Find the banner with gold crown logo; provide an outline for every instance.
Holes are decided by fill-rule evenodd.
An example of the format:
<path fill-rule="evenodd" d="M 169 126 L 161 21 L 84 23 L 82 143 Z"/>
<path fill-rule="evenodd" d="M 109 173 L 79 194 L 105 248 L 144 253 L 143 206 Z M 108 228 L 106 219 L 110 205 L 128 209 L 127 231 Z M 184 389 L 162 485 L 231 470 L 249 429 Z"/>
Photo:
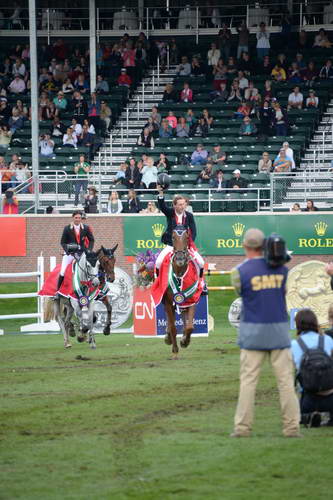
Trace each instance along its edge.
<path fill-rule="evenodd" d="M 243 255 L 242 241 L 246 230 L 252 227 L 260 228 L 266 236 L 274 232 L 279 234 L 285 238 L 288 248 L 296 255 L 314 255 L 333 254 L 333 215 L 315 213 L 286 214 L 230 215 L 226 214 L 218 215 L 195 215 L 197 230 L 196 244 L 201 255 Z M 124 243 L 126 255 L 133 255 L 149 249 L 155 252 L 165 247 L 161 242 L 161 237 L 166 228 L 166 220 L 164 216 L 136 216 L 124 218 Z"/>

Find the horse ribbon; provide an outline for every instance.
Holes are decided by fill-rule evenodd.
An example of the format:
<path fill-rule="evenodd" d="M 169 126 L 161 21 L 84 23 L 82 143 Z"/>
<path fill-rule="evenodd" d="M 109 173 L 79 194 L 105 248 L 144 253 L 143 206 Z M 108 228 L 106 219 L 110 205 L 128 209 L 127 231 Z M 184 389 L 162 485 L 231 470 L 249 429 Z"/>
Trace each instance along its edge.
<path fill-rule="evenodd" d="M 199 283 L 198 279 L 190 286 L 183 290 L 182 289 L 183 276 L 180 280 L 182 285 L 179 284 L 179 280 L 173 271 L 172 266 L 172 261 L 171 259 L 169 266 L 168 284 L 173 292 L 173 297 L 175 304 L 180 305 L 184 302 L 189 298 L 193 296 L 197 289 Z"/>
<path fill-rule="evenodd" d="M 99 291 L 99 286 L 95 287 L 91 286 L 91 282 L 81 282 L 79 275 L 79 266 L 74 263 L 73 274 L 73 287 L 74 291 L 78 298 L 81 306 L 88 306 L 89 302 L 95 299 Z M 85 295 L 82 285 L 86 285 L 88 288 L 88 295 Z"/>

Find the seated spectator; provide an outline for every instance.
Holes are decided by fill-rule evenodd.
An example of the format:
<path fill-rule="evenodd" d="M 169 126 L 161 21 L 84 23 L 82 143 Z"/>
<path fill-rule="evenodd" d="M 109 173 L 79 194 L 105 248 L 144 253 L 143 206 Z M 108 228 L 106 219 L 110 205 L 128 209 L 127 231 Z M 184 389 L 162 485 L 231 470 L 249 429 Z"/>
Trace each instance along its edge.
<path fill-rule="evenodd" d="M 2 213 L 5 215 L 11 215 L 18 214 L 19 212 L 18 206 L 19 204 L 18 199 L 15 195 L 14 189 L 10 188 L 5 192 L 5 193 L 2 206 Z"/>
<path fill-rule="evenodd" d="M 40 155 L 42 156 L 49 157 L 53 156 L 54 148 L 55 144 L 50 135 L 46 134 L 41 136 L 40 137 L 39 145 L 40 149 Z"/>
<path fill-rule="evenodd" d="M 239 132 L 240 135 L 249 136 L 256 135 L 257 133 L 257 129 L 255 125 L 256 124 L 253 124 L 250 117 L 249 116 L 245 116 L 243 119 L 243 122 L 240 127 Z"/>
<path fill-rule="evenodd" d="M 180 94 L 180 101 L 183 102 L 192 102 L 193 100 L 193 93 L 189 86 L 189 84 L 188 82 L 184 82 L 184 87 Z"/>
<path fill-rule="evenodd" d="M 166 119 L 163 119 L 159 131 L 159 137 L 162 138 L 169 138 L 173 136 L 173 130 Z"/>
<path fill-rule="evenodd" d="M 186 122 L 185 118 L 184 117 L 180 117 L 178 121 L 178 124 L 176 128 L 176 136 L 179 137 L 189 137 L 189 130 L 190 130 L 189 126 Z"/>
<path fill-rule="evenodd" d="M 207 161 L 208 155 L 208 153 L 206 149 L 205 150 L 202 144 L 198 144 L 195 151 L 192 153 L 191 158 L 191 164 L 194 165 L 205 165 Z"/>
<path fill-rule="evenodd" d="M 12 177 L 15 176 L 15 169 L 7 165 L 3 156 L 0 156 L 0 172 L 1 188 L 1 192 L 5 194 L 6 190 L 12 187 Z"/>
<path fill-rule="evenodd" d="M 223 166 L 226 159 L 226 153 L 222 151 L 220 144 L 217 143 L 213 145 L 213 149 L 209 155 L 208 160 L 210 162 L 215 166 L 214 170 Z"/>
<path fill-rule="evenodd" d="M 247 87 L 244 92 L 244 100 L 246 101 L 250 101 L 253 96 L 258 95 L 259 91 L 258 90 L 254 85 L 254 82 L 250 80 Z"/>
<path fill-rule="evenodd" d="M 61 137 L 66 133 L 66 129 L 65 125 L 61 122 L 59 117 L 57 115 L 53 120 L 51 126 L 49 130 L 49 134 L 54 137 Z"/>
<path fill-rule="evenodd" d="M 329 412 L 329 420 L 327 425 L 333 425 L 333 386 L 331 389 L 314 394 L 306 391 L 302 388 L 302 392 L 300 401 L 301 421 L 302 423 L 311 427 L 319 427 L 321 424 L 321 417 L 320 412 Z M 321 333 L 317 318 L 314 312 L 309 309 L 302 309 L 297 312 L 295 319 L 296 327 L 296 334 L 306 346 L 306 349 L 318 349 L 319 340 L 322 335 L 323 341 L 323 348 L 326 354 L 331 358 L 333 349 L 333 341 L 330 336 Z M 296 374 L 299 374 L 304 353 L 297 339 L 292 340 L 291 348 L 293 360 L 296 368 Z"/>
<path fill-rule="evenodd" d="M 28 109 L 26 105 L 24 105 L 21 99 L 18 99 L 13 107 L 13 110 L 15 110 L 18 112 L 19 116 L 23 118 L 24 122 L 26 120 L 28 120 Z"/>
<path fill-rule="evenodd" d="M 296 167 L 294 159 L 294 154 L 293 149 L 292 149 L 287 141 L 285 141 L 284 143 L 283 141 L 282 148 L 285 150 L 286 156 L 291 162 L 291 167 L 293 171 Z"/>
<path fill-rule="evenodd" d="M 96 131 L 95 132 L 95 127 L 91 121 L 89 120 L 91 119 L 84 119 L 83 122 L 83 126 L 85 126 L 86 124 L 87 129 L 90 134 L 95 135 Z"/>
<path fill-rule="evenodd" d="M 1 124 L 8 124 L 8 121 L 11 115 L 12 111 L 10 107 L 6 101 L 0 101 L 0 120 Z"/>
<path fill-rule="evenodd" d="M 244 73 L 247 77 L 252 74 L 253 74 L 254 70 L 254 66 L 250 58 L 248 51 L 243 51 L 240 59 L 238 65 L 238 69 L 244 72 Z"/>
<path fill-rule="evenodd" d="M 279 64 L 277 63 L 274 67 L 271 72 L 271 75 L 275 81 L 281 82 L 286 80 L 286 72 L 284 68 Z"/>
<path fill-rule="evenodd" d="M 86 94 L 89 90 L 89 85 L 84 76 L 84 74 L 80 73 L 74 82 L 74 87 L 76 91 L 81 92 L 79 93 L 83 95 Z"/>
<path fill-rule="evenodd" d="M 56 116 L 60 116 L 59 115 L 62 111 L 66 111 L 67 107 L 67 103 L 68 104 L 66 99 L 64 96 L 63 92 L 59 92 L 57 96 L 53 99 L 53 102 L 56 108 Z"/>
<path fill-rule="evenodd" d="M 95 90 L 97 94 L 108 94 L 109 92 L 109 86 L 108 82 L 104 79 L 102 75 L 97 75 L 97 81 L 96 88 Z"/>
<path fill-rule="evenodd" d="M 192 59 L 191 66 L 191 75 L 194 76 L 200 76 L 204 74 L 205 72 L 203 65 L 200 63 L 199 58 L 194 56 Z"/>
<path fill-rule="evenodd" d="M 320 29 L 318 33 L 315 37 L 313 45 L 313 48 L 331 48 L 331 43 L 328 38 L 326 31 L 324 29 Z"/>
<path fill-rule="evenodd" d="M 238 71 L 238 81 L 240 90 L 243 91 L 248 88 L 249 84 L 249 82 L 247 78 L 245 76 L 243 71 Z"/>
<path fill-rule="evenodd" d="M 325 64 L 321 69 L 319 73 L 319 78 L 324 79 L 332 79 L 333 77 L 333 69 L 332 62 L 329 58 L 329 60 L 327 60 Z"/>
<path fill-rule="evenodd" d="M 300 91 L 300 87 L 296 85 L 293 92 L 289 94 L 288 99 L 288 105 L 287 110 L 294 109 L 302 109 L 303 103 L 303 95 Z"/>
<path fill-rule="evenodd" d="M 125 174 L 125 180 L 124 182 L 127 187 L 136 189 L 139 188 L 141 180 L 141 172 L 136 163 L 134 158 L 130 158 L 129 163 L 129 164 L 126 169 Z"/>
<path fill-rule="evenodd" d="M 267 152 L 263 152 L 262 157 L 259 161 L 258 164 L 258 169 L 259 173 L 265 173 L 269 174 L 271 172 L 272 168 L 272 162 L 270 158 L 269 157 L 269 153 Z"/>
<path fill-rule="evenodd" d="M 214 102 L 217 101 L 226 102 L 229 96 L 227 89 L 225 81 L 220 83 L 220 87 L 219 89 L 212 92 L 211 93 L 212 99 L 213 97 Z"/>
<path fill-rule="evenodd" d="M 156 215 L 160 213 L 158 207 L 157 209 L 156 205 L 154 201 L 149 201 L 147 204 L 147 208 L 140 211 L 141 214 L 152 215 Z"/>
<path fill-rule="evenodd" d="M 9 92 L 17 94 L 21 94 L 25 93 L 26 89 L 26 85 L 23 79 L 17 74 L 13 80 L 11 82 L 8 87 Z"/>
<path fill-rule="evenodd" d="M 139 137 L 137 141 L 137 145 L 140 146 L 153 149 L 155 145 L 153 136 L 149 128 L 144 128 Z"/>
<path fill-rule="evenodd" d="M 258 70 L 258 74 L 269 76 L 271 75 L 272 67 L 271 61 L 269 55 L 266 55 L 263 59 L 262 61 L 259 61 Z"/>
<path fill-rule="evenodd" d="M 12 134 L 14 134 L 16 131 L 21 129 L 24 125 L 24 121 L 22 117 L 20 116 L 18 111 L 14 109 L 12 111 L 12 115 L 9 119 L 8 121 L 8 125 Z"/>
<path fill-rule="evenodd" d="M 189 126 L 191 128 L 193 124 L 194 124 L 198 121 L 197 120 L 192 109 L 188 109 L 185 115 L 185 118 L 186 122 Z"/>
<path fill-rule="evenodd" d="M 219 59 L 218 63 L 213 68 L 213 72 L 212 70 L 213 76 L 213 88 L 218 91 L 220 88 L 220 84 L 223 83 L 227 84 L 227 76 L 228 78 L 227 68 L 224 64 L 222 59 Z"/>
<path fill-rule="evenodd" d="M 264 85 L 263 98 L 264 101 L 268 101 L 270 102 L 274 97 L 274 92 L 272 88 L 272 83 L 270 80 L 266 80 Z"/>
<path fill-rule="evenodd" d="M 239 87 L 238 81 L 236 80 L 234 80 L 232 84 L 229 96 L 227 101 L 230 102 L 237 101 L 235 102 L 239 101 L 241 102 L 243 98 L 242 97 L 242 93 Z"/>
<path fill-rule="evenodd" d="M 290 212 L 297 213 L 301 213 L 301 208 L 299 203 L 294 203 L 290 209 Z"/>
<path fill-rule="evenodd" d="M 212 68 L 216 65 L 217 65 L 220 58 L 221 54 L 220 50 L 217 48 L 216 43 L 211 43 L 210 48 L 207 53 L 207 62 L 208 66 Z"/>
<path fill-rule="evenodd" d="M 199 174 L 196 181 L 197 184 L 208 184 L 213 178 L 214 174 L 213 167 L 213 163 L 207 162 L 206 166 L 203 169 Z"/>
<path fill-rule="evenodd" d="M 128 191 L 128 200 L 126 210 L 126 212 L 131 213 L 139 213 L 141 210 L 140 200 L 137 197 L 137 195 L 133 188 Z"/>
<path fill-rule="evenodd" d="M 74 87 L 70 79 L 71 78 L 66 78 L 61 88 L 62 88 L 62 93 L 65 94 L 71 94 L 73 91 L 74 93 Z"/>
<path fill-rule="evenodd" d="M 286 136 L 288 132 L 288 118 L 287 114 L 285 110 L 281 108 L 280 104 L 277 102 L 273 102 L 273 125 L 275 128 L 275 135 L 278 136 Z"/>
<path fill-rule="evenodd" d="M 249 116 L 251 111 L 251 108 L 249 104 L 248 104 L 244 101 L 242 101 L 240 105 L 237 109 L 237 110 L 234 114 L 234 118 L 237 118 L 242 119 L 246 116 Z"/>
<path fill-rule="evenodd" d="M 174 129 L 176 129 L 177 125 L 177 119 L 173 112 L 174 111 L 169 111 L 167 117 L 165 118 L 169 125 Z"/>
<path fill-rule="evenodd" d="M 78 140 L 76 135 L 74 131 L 70 128 L 67 128 L 67 130 L 65 134 L 63 136 L 63 147 L 66 147 L 77 148 L 77 144 Z"/>
<path fill-rule="evenodd" d="M 158 108 L 155 106 L 153 106 L 152 109 L 150 116 L 155 123 L 158 123 L 159 127 L 160 126 L 162 118 L 161 119 L 161 115 L 158 111 Z"/>
<path fill-rule="evenodd" d="M 124 162 L 120 164 L 118 172 L 112 177 L 112 182 L 114 182 L 116 184 L 121 184 L 121 183 L 125 184 L 125 175 L 127 167 L 127 164 Z"/>
<path fill-rule="evenodd" d="M 233 176 L 228 182 L 227 188 L 228 187 L 229 188 L 236 189 L 234 188 L 242 189 L 247 188 L 248 182 L 245 178 L 241 177 L 241 173 L 239 169 L 235 169 L 233 172 Z"/>
<path fill-rule="evenodd" d="M 8 129 L 7 125 L 3 125 L 1 126 L 0 127 L 0 150 L 1 152 L 5 152 L 8 148 L 10 144 L 12 136 L 12 132 Z"/>
<path fill-rule="evenodd" d="M 203 109 L 202 115 L 199 117 L 204 119 L 209 129 L 213 124 L 214 120 L 214 119 L 209 112 L 207 108 Z"/>
<path fill-rule="evenodd" d="M 122 212 L 123 210 L 123 205 L 121 201 L 117 192 L 118 191 L 112 191 L 109 196 L 107 208 L 107 210 L 109 214 L 118 214 Z"/>
<path fill-rule="evenodd" d="M 301 83 L 303 80 L 300 69 L 298 67 L 297 62 L 292 62 L 291 66 L 288 71 L 288 81 L 291 83 Z"/>
<path fill-rule="evenodd" d="M 199 120 L 191 126 L 190 131 L 190 137 L 202 137 L 204 138 L 208 136 L 209 128 L 205 119 L 203 118 L 199 118 Z"/>
<path fill-rule="evenodd" d="M 224 174 L 222 170 L 217 170 L 217 171 L 211 182 L 211 187 L 217 190 L 217 191 L 221 191 L 228 187 L 228 185 L 227 181 L 224 180 Z"/>
<path fill-rule="evenodd" d="M 148 128 L 149 130 L 152 134 L 154 138 L 158 137 L 159 127 L 158 123 L 153 121 L 154 120 L 150 117 L 149 117 L 147 122 L 144 126 L 144 128 Z"/>
<path fill-rule="evenodd" d="M 84 211 L 86 214 L 90 213 L 98 213 L 98 202 L 97 189 L 93 186 L 89 186 L 88 188 L 88 192 L 84 197 Z"/>
<path fill-rule="evenodd" d="M 316 92 L 312 89 L 309 90 L 309 95 L 306 100 L 306 107 L 309 108 L 317 108 L 319 104 L 319 100 L 315 93 Z"/>
<path fill-rule="evenodd" d="M 235 60 L 234 57 L 230 56 L 228 59 L 227 66 L 227 74 L 229 77 L 235 77 L 237 73 L 237 65 Z"/>
<path fill-rule="evenodd" d="M 82 133 L 83 129 L 81 124 L 75 119 L 77 118 L 73 118 L 71 122 L 71 126 L 70 127 L 75 133 L 78 138 Z"/>
<path fill-rule="evenodd" d="M 162 101 L 165 102 L 173 102 L 171 103 L 177 102 L 178 99 L 177 94 L 172 85 L 171 84 L 167 84 L 164 91 Z"/>
<path fill-rule="evenodd" d="M 23 163 L 20 159 L 16 165 L 16 166 L 14 174 L 12 178 L 12 184 L 13 188 L 20 185 L 21 184 L 26 182 L 31 176 L 30 172 L 28 168 L 28 165 Z M 22 189 L 22 192 L 27 193 L 28 191 L 28 185 Z"/>
<path fill-rule="evenodd" d="M 309 212 L 314 211 L 318 211 L 318 208 L 314 205 L 314 201 L 310 199 L 309 198 L 306 202 L 306 209 L 305 207 L 304 211 Z"/>
<path fill-rule="evenodd" d="M 317 79 L 318 78 L 318 74 L 316 70 L 315 65 L 313 61 L 310 61 L 307 67 L 303 73 L 303 77 L 304 79 L 307 83 L 307 85 L 311 86 Z"/>
<path fill-rule="evenodd" d="M 157 181 L 158 170 L 156 166 L 154 165 L 154 161 L 152 157 L 148 157 L 146 165 L 144 165 L 141 171 L 142 176 L 141 181 L 141 185 L 143 188 L 152 189 L 156 189 Z"/>
<path fill-rule="evenodd" d="M 170 163 L 168 159 L 164 153 L 160 153 L 159 159 L 155 162 L 155 166 L 157 167 L 158 171 L 158 173 L 169 173 L 170 169 Z"/>
<path fill-rule="evenodd" d="M 278 173 L 289 172 L 291 171 L 291 166 L 292 162 L 291 161 L 286 155 L 285 149 L 281 148 L 279 155 L 276 157 L 273 163 L 273 169 L 274 173 Z"/>
<path fill-rule="evenodd" d="M 13 76 L 17 75 L 18 73 L 20 76 L 23 80 L 26 75 L 26 67 L 21 58 L 16 58 L 15 62 L 12 67 L 12 72 Z"/>
<path fill-rule="evenodd" d="M 189 62 L 188 63 L 188 59 L 186 56 L 182 56 L 181 59 L 181 64 L 177 66 L 176 71 L 176 75 L 179 76 L 189 76 L 191 73 L 191 66 Z"/>

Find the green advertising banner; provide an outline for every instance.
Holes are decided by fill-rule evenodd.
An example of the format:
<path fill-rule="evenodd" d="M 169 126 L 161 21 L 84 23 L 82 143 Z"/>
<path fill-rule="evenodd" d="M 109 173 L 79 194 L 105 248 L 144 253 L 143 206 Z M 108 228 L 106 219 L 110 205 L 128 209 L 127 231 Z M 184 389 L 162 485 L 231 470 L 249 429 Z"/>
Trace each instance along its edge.
<path fill-rule="evenodd" d="M 282 215 L 278 214 L 272 215 L 207 215 L 195 216 L 197 228 L 197 235 L 196 244 L 200 252 L 204 255 L 243 255 L 242 242 L 244 233 L 248 228 L 255 227 L 261 229 L 266 236 L 275 231 L 286 239 L 288 247 L 295 254 L 333 254 L 333 215 L 321 215 L 317 213 L 305 213 L 301 214 Z M 156 251 L 162 249 L 161 236 L 166 228 L 166 218 L 162 216 L 147 217 L 146 216 L 124 217 L 124 237 L 125 255 L 135 255 L 140 252 L 148 250 Z"/>

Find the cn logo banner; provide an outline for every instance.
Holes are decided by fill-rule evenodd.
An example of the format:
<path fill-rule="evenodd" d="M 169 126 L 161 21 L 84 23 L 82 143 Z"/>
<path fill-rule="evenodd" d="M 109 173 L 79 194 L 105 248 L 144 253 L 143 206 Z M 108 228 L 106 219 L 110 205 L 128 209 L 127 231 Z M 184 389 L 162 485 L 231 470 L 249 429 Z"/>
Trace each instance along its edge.
<path fill-rule="evenodd" d="M 156 308 L 155 308 L 149 289 L 147 290 L 135 289 L 134 294 L 133 313 L 134 335 L 138 337 L 161 337 L 165 335 L 167 321 L 163 304 L 161 304 Z M 208 296 L 202 296 L 196 307 L 196 311 L 194 321 L 194 331 L 192 335 L 203 336 L 208 336 Z M 178 335 L 182 333 L 183 323 L 181 316 L 176 313 L 176 326 Z"/>

